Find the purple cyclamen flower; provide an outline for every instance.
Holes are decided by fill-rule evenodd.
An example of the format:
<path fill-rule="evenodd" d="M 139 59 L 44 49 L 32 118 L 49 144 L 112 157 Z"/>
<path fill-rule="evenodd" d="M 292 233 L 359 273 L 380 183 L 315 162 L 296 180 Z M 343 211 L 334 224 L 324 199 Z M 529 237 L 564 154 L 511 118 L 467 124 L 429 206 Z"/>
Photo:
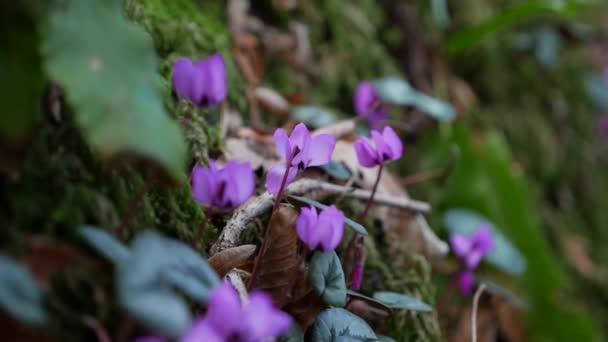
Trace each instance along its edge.
<path fill-rule="evenodd" d="M 275 132 L 273 137 L 276 147 L 278 155 L 287 162 L 275 165 L 268 171 L 266 184 L 269 192 L 276 194 L 280 189 L 281 183 L 288 165 L 292 166 L 290 167 L 286 185 L 292 182 L 296 177 L 298 172 L 308 167 L 321 166 L 329 163 L 336 144 L 336 138 L 328 134 L 322 134 L 312 137 L 306 126 L 301 122 L 294 129 L 289 138 L 284 129 L 279 128 Z"/>
<path fill-rule="evenodd" d="M 368 81 L 365 81 L 360 83 L 356 90 L 354 98 L 354 105 L 356 113 L 361 117 L 367 120 L 369 125 L 373 129 L 379 129 L 383 128 L 388 120 L 391 107 L 390 104 L 383 101 L 377 92 L 372 82 Z"/>
<path fill-rule="evenodd" d="M 213 207 L 222 211 L 230 210 L 239 206 L 251 197 L 255 190 L 255 175 L 249 163 L 241 163 L 234 161 L 230 161 L 220 170 L 215 161 L 211 161 L 209 169 L 198 165 L 195 167 L 192 174 L 192 179 L 193 193 L 194 197 L 199 204 L 206 207 Z"/>
<path fill-rule="evenodd" d="M 483 257 L 489 254 L 493 249 L 495 244 L 490 229 L 486 226 L 481 225 L 472 236 L 468 237 L 458 234 L 452 234 L 450 237 L 450 241 L 455 254 L 463 260 L 466 269 L 471 271 L 477 268 Z"/>
<path fill-rule="evenodd" d="M 403 146 L 399 137 L 391 127 L 387 126 L 381 132 L 373 130 L 371 131 L 372 139 L 365 137 L 358 139 L 354 144 L 358 160 L 361 165 L 368 168 L 383 164 L 386 162 L 400 159 L 403 153 Z"/>
<path fill-rule="evenodd" d="M 343 213 L 333 205 L 325 208 L 319 215 L 314 207 L 302 208 L 301 212 L 296 224 L 297 233 L 301 241 L 305 243 L 310 250 L 319 250 L 323 252 L 332 251 L 336 249 L 342 239 L 344 232 L 344 223 L 345 219 Z"/>
<path fill-rule="evenodd" d="M 460 272 L 459 271 L 457 282 L 461 293 L 465 295 L 468 295 L 472 294 L 475 286 L 475 280 L 473 271 L 469 270 L 464 270 Z"/>
<path fill-rule="evenodd" d="M 249 295 L 249 303 L 242 305 L 238 294 L 229 283 L 225 283 L 212 293 L 206 315 L 201 319 L 195 322 L 192 327 L 181 340 L 181 342 L 227 342 L 231 341 L 248 342 L 258 342 L 277 337 L 289 330 L 293 323 L 292 318 L 284 312 L 274 307 L 271 297 L 262 291 L 254 291 Z"/>
<path fill-rule="evenodd" d="M 195 62 L 187 58 L 178 58 L 174 64 L 173 73 L 173 82 L 176 93 L 181 97 L 190 101 L 200 107 L 210 107 L 222 102 L 226 98 L 228 91 L 228 83 L 225 63 L 223 57 L 219 54 L 214 54 L 208 58 Z"/>

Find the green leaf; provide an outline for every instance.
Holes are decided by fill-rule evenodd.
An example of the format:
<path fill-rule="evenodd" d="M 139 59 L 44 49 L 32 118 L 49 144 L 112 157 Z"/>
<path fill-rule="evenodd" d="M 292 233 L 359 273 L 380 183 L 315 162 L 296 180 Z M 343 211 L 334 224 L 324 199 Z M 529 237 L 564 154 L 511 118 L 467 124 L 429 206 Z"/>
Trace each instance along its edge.
<path fill-rule="evenodd" d="M 303 332 L 299 326 L 300 325 L 294 324 L 290 330 L 285 334 L 278 339 L 278 342 L 304 342 L 304 336 Z"/>
<path fill-rule="evenodd" d="M 96 227 L 84 225 L 79 228 L 79 233 L 91 247 L 92 247 L 100 254 L 112 262 L 117 264 L 128 259 L 130 253 L 127 247 L 117 240 L 107 232 Z"/>
<path fill-rule="evenodd" d="M 347 290 L 347 295 L 367 301 L 372 303 L 385 309 L 389 312 L 392 312 L 392 308 L 387 305 L 386 303 L 365 295 L 351 290 Z"/>
<path fill-rule="evenodd" d="M 304 197 L 293 195 L 289 195 L 289 198 L 296 200 L 296 201 L 304 203 L 312 206 L 322 210 L 328 207 L 328 206 L 317 201 Z M 358 233 L 364 235 L 368 235 L 366 229 L 360 224 L 348 218 L 345 218 L 345 222 L 347 226 L 348 226 Z"/>
<path fill-rule="evenodd" d="M 348 311 L 340 308 L 332 308 L 322 312 L 316 319 L 311 328 L 311 341 L 322 341 L 326 342 L 339 341 L 377 341 L 377 337 L 374 332 L 364 320 Z"/>
<path fill-rule="evenodd" d="M 528 326 L 532 340 L 571 341 L 575 340 L 588 341 L 599 340 L 597 330 L 588 316 L 579 310 L 574 309 L 567 296 L 554 296 L 562 291 L 565 275 L 560 268 L 556 257 L 542 234 L 536 209 L 535 198 L 521 172 L 513 167 L 514 163 L 506 143 L 496 131 L 485 132 L 482 139 L 474 138 L 472 132 L 460 123 L 451 127 L 450 131 L 443 131 L 438 135 L 429 135 L 426 146 L 421 146 L 420 152 L 427 161 L 420 162 L 429 168 L 443 163 L 453 144 L 458 144 L 460 151 L 460 160 L 452 172 L 446 187 L 442 187 L 437 197 L 437 208 L 452 208 L 457 207 L 468 208 L 480 213 L 495 223 L 497 228 L 515 245 L 526 259 L 527 267 L 521 279 L 528 308 Z"/>
<path fill-rule="evenodd" d="M 471 236 L 482 225 L 488 226 L 492 234 L 495 243 L 494 250 L 483 259 L 509 274 L 520 275 L 526 270 L 526 260 L 512 243 L 497 229 L 493 223 L 481 215 L 471 210 L 463 209 L 450 209 L 444 214 L 443 221 L 450 233 L 454 233 L 466 236 Z"/>
<path fill-rule="evenodd" d="M 309 264 L 310 270 L 309 275 L 314 291 L 327 303 L 334 306 L 341 307 L 345 306 L 346 302 L 346 286 L 344 273 L 339 259 L 336 253 L 332 251 L 327 253 L 315 252 L 312 257 Z"/>
<path fill-rule="evenodd" d="M 449 39 L 446 45 L 446 52 L 453 55 L 465 52 L 479 43 L 488 36 L 507 27 L 530 19 L 545 14 L 551 14 L 568 17 L 574 14 L 584 7 L 589 5 L 598 4 L 600 1 L 586 0 L 542 0 L 538 1 L 525 1 L 517 4 L 498 12 L 498 14 L 475 26 L 458 32 Z"/>
<path fill-rule="evenodd" d="M 378 335 L 378 341 L 381 342 L 395 342 L 397 341 L 392 338 L 387 336 L 382 335 Z"/>
<path fill-rule="evenodd" d="M 64 87 L 68 100 L 75 110 L 75 118 L 89 143 L 104 157 L 109 158 L 127 152 L 135 153 L 158 162 L 176 178 L 183 178 L 186 154 L 186 146 L 180 128 L 176 122 L 168 117 L 159 93 L 159 76 L 157 72 L 157 61 L 150 37 L 140 28 L 126 21 L 122 14 L 122 2 L 118 0 L 72 0 L 66 8 L 58 9 L 50 16 L 49 25 L 45 32 L 42 50 L 46 58 L 45 67 L 49 75 Z"/>
<path fill-rule="evenodd" d="M 38 325 L 45 323 L 48 318 L 43 308 L 43 299 L 42 294 L 29 270 L 19 263 L 9 258 L 0 255 L 0 308 L 14 318 L 20 321 L 31 324 Z"/>
<path fill-rule="evenodd" d="M 403 294 L 392 292 L 379 291 L 374 293 L 373 298 L 383 303 L 389 307 L 393 309 L 398 309 L 414 311 L 425 312 L 431 312 L 434 310 L 429 305 L 413 297 Z"/>
<path fill-rule="evenodd" d="M 440 121 L 454 121 L 456 114 L 452 106 L 445 102 L 436 99 L 418 91 L 411 87 L 409 83 L 404 80 L 397 77 L 388 77 L 374 82 L 377 91 L 384 101 L 397 105 L 405 106 L 409 105 L 413 106 Z"/>
<path fill-rule="evenodd" d="M 105 231 L 91 226 L 81 226 L 80 232 L 87 242 L 101 254 L 115 263 L 117 267 L 116 286 L 120 302 L 134 318 L 151 328 L 173 338 L 178 338 L 190 327 L 192 319 L 188 305 L 175 290 L 180 290 L 199 303 L 206 304 L 213 289 L 220 285 L 220 280 L 216 273 L 202 257 L 188 246 L 176 240 L 166 238 L 152 231 L 146 231 L 137 236 L 129 250 Z"/>
<path fill-rule="evenodd" d="M 316 127 L 324 127 L 337 122 L 337 118 L 336 114 L 326 109 L 320 107 L 307 105 L 308 106 L 297 106 L 292 109 L 290 113 L 290 116 L 297 121 L 304 122 L 307 126 Z"/>
<path fill-rule="evenodd" d="M 320 167 L 322 169 L 330 176 L 339 180 L 349 180 L 352 176 L 352 172 L 341 162 L 332 161 L 327 164 Z"/>

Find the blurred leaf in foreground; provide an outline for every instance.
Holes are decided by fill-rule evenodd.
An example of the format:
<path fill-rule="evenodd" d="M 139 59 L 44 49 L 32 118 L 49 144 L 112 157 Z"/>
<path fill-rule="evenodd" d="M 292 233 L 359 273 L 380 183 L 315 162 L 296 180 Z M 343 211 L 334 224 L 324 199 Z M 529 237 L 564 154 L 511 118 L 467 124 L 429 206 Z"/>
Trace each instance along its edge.
<path fill-rule="evenodd" d="M 139 28 L 127 22 L 122 14 L 121 1 L 115 0 L 100 1 L 80 0 L 69 2 L 67 8 L 58 9 L 51 15 L 49 25 L 45 32 L 42 50 L 45 57 L 45 67 L 50 76 L 64 86 L 68 100 L 75 110 L 75 117 L 89 143 L 104 157 L 110 157 L 127 152 L 132 152 L 158 162 L 177 178 L 181 176 L 185 165 L 186 147 L 178 124 L 170 119 L 162 104 L 158 87 L 157 62 L 151 39 Z"/>

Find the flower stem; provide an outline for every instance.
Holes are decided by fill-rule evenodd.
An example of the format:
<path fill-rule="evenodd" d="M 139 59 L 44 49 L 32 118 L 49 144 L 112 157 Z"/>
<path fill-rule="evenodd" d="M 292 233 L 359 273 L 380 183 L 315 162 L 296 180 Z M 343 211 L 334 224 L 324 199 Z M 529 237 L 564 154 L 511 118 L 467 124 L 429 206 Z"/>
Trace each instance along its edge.
<path fill-rule="evenodd" d="M 384 164 L 380 164 L 375 182 L 373 186 L 371 194 L 363 211 L 357 220 L 362 223 L 365 219 L 373 203 L 373 202 L 379 183 L 384 168 Z"/>
<path fill-rule="evenodd" d="M 213 217 L 214 213 L 212 209 L 208 209 L 210 210 L 205 210 L 205 217 L 202 221 L 200 225 L 192 242 L 192 245 L 193 249 L 197 250 L 202 240 L 205 231 L 210 222 L 212 217 Z"/>
<path fill-rule="evenodd" d="M 250 291 L 255 285 L 259 271 L 260 271 L 261 261 L 266 251 L 267 245 L 267 241 L 269 236 L 270 226 L 266 229 L 259 253 L 255 260 L 254 267 L 249 280 L 247 284 L 247 290 Z M 287 165 L 278 193 L 277 193 L 273 209 L 271 215 L 270 222 L 272 222 L 272 219 L 279 207 L 285 187 L 286 187 L 288 175 L 290 170 L 293 157 L 290 157 L 287 161 Z"/>

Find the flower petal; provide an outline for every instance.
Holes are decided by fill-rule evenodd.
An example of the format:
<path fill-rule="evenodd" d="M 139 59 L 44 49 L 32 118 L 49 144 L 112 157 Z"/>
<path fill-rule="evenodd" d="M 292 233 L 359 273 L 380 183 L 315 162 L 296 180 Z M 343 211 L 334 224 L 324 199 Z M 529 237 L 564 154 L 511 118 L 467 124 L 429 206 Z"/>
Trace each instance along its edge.
<path fill-rule="evenodd" d="M 282 163 L 274 165 L 268 172 L 266 180 L 266 184 L 267 190 L 271 193 L 276 194 L 279 192 L 282 181 L 286 170 L 286 166 Z M 291 167 L 287 179 L 285 186 L 286 187 L 296 178 L 297 174 L 297 169 Z"/>
<path fill-rule="evenodd" d="M 292 148 L 296 146 L 301 150 L 305 149 L 305 145 L 310 143 L 311 138 L 310 133 L 306 126 L 302 123 L 298 123 L 300 124 L 296 125 L 289 138 Z"/>
<path fill-rule="evenodd" d="M 336 139 L 334 136 L 327 134 L 322 134 L 312 138 L 308 152 L 308 156 L 309 162 L 307 166 L 320 166 L 328 164 L 331 160 L 332 155 L 335 148 L 336 143 Z"/>
<path fill-rule="evenodd" d="M 403 146 L 402 142 L 400 138 L 390 126 L 385 126 L 382 133 L 383 140 L 390 149 L 391 151 L 391 156 L 390 160 L 396 160 L 402 157 L 403 151 Z"/>
<path fill-rule="evenodd" d="M 371 133 L 372 137 L 376 150 L 378 160 L 383 163 L 392 159 L 393 152 L 390 146 L 384 141 L 384 137 L 378 131 L 372 130 Z"/>
<path fill-rule="evenodd" d="M 333 251 L 337 248 L 341 241 L 344 233 L 344 214 L 333 205 L 321 211 L 317 225 L 317 230 L 319 230 L 322 237 L 321 243 L 323 252 Z"/>
<path fill-rule="evenodd" d="M 206 91 L 206 96 L 210 105 L 214 105 L 224 101 L 228 93 L 228 85 L 225 62 L 221 54 L 215 54 L 206 59 L 206 78 L 207 82 Z"/>
<path fill-rule="evenodd" d="M 459 234 L 450 234 L 450 243 L 454 252 L 454 254 L 462 258 L 466 257 L 466 256 L 471 250 L 472 242 L 469 238 Z"/>
<path fill-rule="evenodd" d="M 211 324 L 207 319 L 201 319 L 194 322 L 193 326 L 190 329 L 180 340 L 180 342 L 199 342 L 203 341 L 208 342 L 225 342 L 226 340 Z"/>
<path fill-rule="evenodd" d="M 192 81 L 197 77 L 196 69 L 191 60 L 187 58 L 178 58 L 175 63 L 173 69 L 173 82 L 174 88 L 178 96 L 193 102 L 196 102 L 197 97 L 201 92 L 200 84 Z"/>
<path fill-rule="evenodd" d="M 271 297 L 265 293 L 260 291 L 255 291 L 250 294 L 249 302 L 244 308 L 244 314 L 240 336 L 243 341 L 248 342 L 258 342 L 270 337 L 277 337 L 289 330 L 293 323 L 293 319 L 286 313 L 274 307 Z"/>
<path fill-rule="evenodd" d="M 199 204 L 203 206 L 208 207 L 213 205 L 213 197 L 216 192 L 218 181 L 216 175 L 208 169 L 204 167 L 196 165 L 192 173 L 192 187 L 193 195 L 195 199 Z"/>
<path fill-rule="evenodd" d="M 482 226 L 478 228 L 473 237 L 474 243 L 476 247 L 484 256 L 490 253 L 493 249 L 495 244 L 493 236 L 491 230 L 486 226 Z"/>
<path fill-rule="evenodd" d="M 472 270 L 476 269 L 481 261 L 484 255 L 481 251 L 477 249 L 473 249 L 464 257 L 465 265 L 467 269 Z"/>
<path fill-rule="evenodd" d="M 242 312 L 240 298 L 238 294 L 230 284 L 225 281 L 222 286 L 218 288 L 212 293 L 205 319 L 214 330 L 224 336 L 229 336 L 237 332 L 241 323 L 242 317 Z"/>
<path fill-rule="evenodd" d="M 357 158 L 359 162 L 362 166 L 370 168 L 378 165 L 377 153 L 371 145 L 368 139 L 364 137 L 359 139 L 354 143 L 354 147 L 356 152 Z"/>
<path fill-rule="evenodd" d="M 472 294 L 475 284 L 475 278 L 473 272 L 469 271 L 464 271 L 458 274 L 458 285 L 460 290 L 463 295 L 468 295 Z"/>
<path fill-rule="evenodd" d="M 228 179 L 228 183 L 229 190 L 227 194 L 231 199 L 232 204 L 236 207 L 241 205 L 251 197 L 255 191 L 255 175 L 249 163 L 239 163 L 235 161 L 230 161 L 223 170 L 227 175 Z"/>
<path fill-rule="evenodd" d="M 276 147 L 277 154 L 282 158 L 286 160 L 288 159 L 291 153 L 292 148 L 288 137 L 284 129 L 279 128 L 275 130 L 273 137 Z"/>
<path fill-rule="evenodd" d="M 369 81 L 364 81 L 359 84 L 357 88 L 355 93 L 354 102 L 355 112 L 360 116 L 364 117 L 368 117 L 371 113 L 371 108 L 374 102 L 377 98 L 375 89 L 373 84 Z"/>
<path fill-rule="evenodd" d="M 296 223 L 296 231 L 298 236 L 303 243 L 307 245 L 310 249 L 314 249 L 317 246 L 311 246 L 310 242 L 311 238 L 315 233 L 315 228 L 317 224 L 317 220 L 318 218 L 316 209 L 313 207 L 305 207 L 301 209 L 300 214 Z"/>

